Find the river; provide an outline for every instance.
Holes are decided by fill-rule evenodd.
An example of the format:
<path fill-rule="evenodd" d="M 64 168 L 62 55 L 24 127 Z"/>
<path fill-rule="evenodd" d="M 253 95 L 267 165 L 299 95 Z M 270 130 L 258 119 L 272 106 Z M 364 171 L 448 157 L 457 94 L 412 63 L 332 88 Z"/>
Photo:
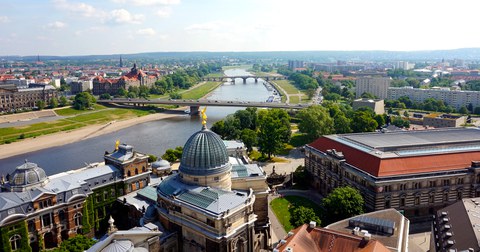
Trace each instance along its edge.
<path fill-rule="evenodd" d="M 199 116 L 182 115 L 177 117 L 140 124 L 111 133 L 97 137 L 62 146 L 50 148 L 34 152 L 19 155 L 0 160 L 0 174 L 5 175 L 14 171 L 15 167 L 21 165 L 26 158 L 30 162 L 37 163 L 49 175 L 77 168 L 84 167 L 86 163 L 98 162 L 103 161 L 103 155 L 105 151 L 113 151 L 116 139 L 120 139 L 121 142 L 134 146 L 134 150 L 143 153 L 152 154 L 160 156 L 169 148 L 174 148 L 177 146 L 182 146 L 193 133 L 201 129 L 201 121 Z M 263 80 L 259 79 L 257 84 L 251 77 L 244 85 L 242 79 L 237 79 L 235 84 L 225 83 L 208 95 L 207 99 L 212 100 L 232 100 L 255 101 L 265 101 L 272 93 L 267 90 L 263 84 Z M 221 107 L 215 107 L 211 106 L 207 108 L 208 126 L 230 114 L 241 108 Z M 243 69 L 233 69 L 224 71 L 226 76 L 239 76 L 250 75 Z M 2 149 L 8 146 L 3 144 Z"/>

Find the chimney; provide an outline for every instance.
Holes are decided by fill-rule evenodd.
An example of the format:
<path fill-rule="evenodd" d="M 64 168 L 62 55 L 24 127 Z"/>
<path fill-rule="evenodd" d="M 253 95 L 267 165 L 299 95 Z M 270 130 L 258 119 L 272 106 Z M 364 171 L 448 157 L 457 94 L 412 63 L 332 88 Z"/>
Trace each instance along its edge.
<path fill-rule="evenodd" d="M 364 238 L 366 241 L 370 241 L 371 239 L 371 234 L 370 233 L 366 233 L 364 236 Z"/>
<path fill-rule="evenodd" d="M 353 234 L 359 236 L 360 236 L 360 227 L 355 227 L 353 230 Z"/>
<path fill-rule="evenodd" d="M 309 228 L 313 228 L 312 229 L 316 227 L 316 222 L 314 221 L 310 221 L 309 226 Z"/>

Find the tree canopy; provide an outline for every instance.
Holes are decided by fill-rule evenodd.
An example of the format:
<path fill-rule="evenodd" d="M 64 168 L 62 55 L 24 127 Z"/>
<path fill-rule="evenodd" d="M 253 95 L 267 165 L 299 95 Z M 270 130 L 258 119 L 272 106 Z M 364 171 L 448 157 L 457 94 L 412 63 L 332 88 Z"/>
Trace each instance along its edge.
<path fill-rule="evenodd" d="M 82 92 L 76 95 L 73 103 L 73 107 L 78 110 L 84 110 L 89 108 L 93 106 L 93 105 L 96 101 L 95 97 L 93 97 L 90 93 L 86 92 Z"/>
<path fill-rule="evenodd" d="M 364 212 L 364 200 L 362 196 L 359 191 L 351 187 L 347 186 L 348 187 L 340 187 L 336 188 L 322 200 L 322 204 L 324 209 L 324 216 L 323 220 L 329 224 L 337 221 L 352 217 L 353 216 L 361 214 Z"/>
<path fill-rule="evenodd" d="M 330 134 L 334 132 L 334 122 L 327 110 L 323 106 L 314 105 L 303 109 L 296 115 L 300 120 L 298 125 L 300 132 L 306 133 L 308 140 L 312 141 L 318 138 L 323 135 Z"/>
<path fill-rule="evenodd" d="M 318 217 L 313 209 L 303 206 L 296 206 L 291 208 L 290 209 L 291 217 L 290 222 L 293 226 L 297 227 L 310 222 L 311 221 L 315 221 L 316 225 L 320 226 L 321 225 L 321 221 L 319 217 Z"/>
<path fill-rule="evenodd" d="M 90 238 L 88 238 L 82 235 L 77 235 L 73 237 L 66 240 L 62 242 L 59 248 L 56 248 L 51 251 L 55 252 L 82 252 L 87 250 L 91 247 L 96 243 L 96 241 Z"/>

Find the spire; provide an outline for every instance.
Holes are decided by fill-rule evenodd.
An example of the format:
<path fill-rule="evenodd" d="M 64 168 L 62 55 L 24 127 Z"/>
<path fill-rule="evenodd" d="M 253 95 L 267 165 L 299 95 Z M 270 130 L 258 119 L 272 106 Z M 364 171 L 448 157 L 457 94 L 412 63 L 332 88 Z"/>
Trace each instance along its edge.
<path fill-rule="evenodd" d="M 123 66 L 122 55 L 120 55 L 120 60 L 119 67 L 122 68 Z"/>

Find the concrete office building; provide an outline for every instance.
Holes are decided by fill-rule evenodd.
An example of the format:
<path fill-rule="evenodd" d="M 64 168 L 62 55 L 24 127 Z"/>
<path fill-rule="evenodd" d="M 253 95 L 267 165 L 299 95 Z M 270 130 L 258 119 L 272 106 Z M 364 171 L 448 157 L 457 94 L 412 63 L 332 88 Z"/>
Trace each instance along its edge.
<path fill-rule="evenodd" d="M 378 98 L 381 99 L 386 99 L 388 96 L 388 89 L 392 80 L 391 78 L 387 77 L 364 77 L 360 78 L 357 78 L 355 82 L 356 88 L 355 86 L 356 98 L 360 98 L 361 97 L 363 93 L 368 93 L 372 94 Z"/>

